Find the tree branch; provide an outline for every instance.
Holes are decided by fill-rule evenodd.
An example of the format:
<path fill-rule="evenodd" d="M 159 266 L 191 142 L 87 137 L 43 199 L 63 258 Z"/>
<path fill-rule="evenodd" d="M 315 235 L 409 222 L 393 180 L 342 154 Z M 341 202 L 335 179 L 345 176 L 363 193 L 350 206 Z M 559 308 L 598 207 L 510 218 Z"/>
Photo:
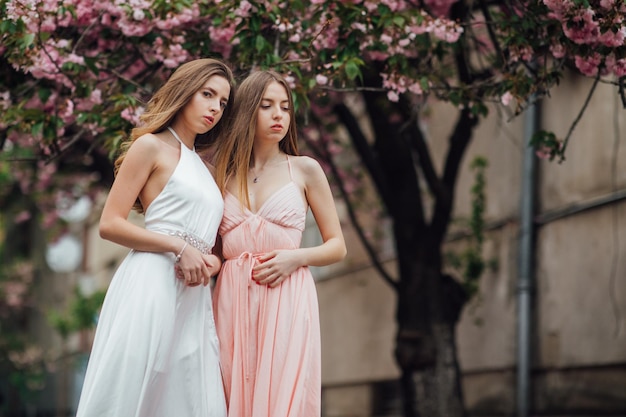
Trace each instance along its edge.
<path fill-rule="evenodd" d="M 560 150 L 559 151 L 560 157 L 559 162 L 561 162 L 565 159 L 564 154 L 571 136 L 575 128 L 581 119 L 594 93 L 599 81 L 600 77 L 600 73 L 599 71 L 582 107 L 579 112 L 577 116 L 573 122 L 567 134 L 564 139 Z"/>
<path fill-rule="evenodd" d="M 443 197 L 442 193 L 441 182 L 435 170 L 430 153 L 421 130 L 419 127 L 412 129 L 415 133 L 410 136 L 411 146 L 414 148 L 417 154 L 420 168 L 423 174 L 430 191 L 438 198 Z M 411 124 L 417 124 L 419 120 L 411 120 Z"/>
<path fill-rule="evenodd" d="M 362 161 L 365 165 L 382 199 L 386 205 L 389 200 L 389 193 L 386 178 L 373 153 L 358 123 L 350 111 L 344 103 L 334 105 L 334 109 L 339 119 L 347 130 L 351 138 L 353 144 Z"/>
<path fill-rule="evenodd" d="M 491 25 L 487 23 L 486 25 L 489 36 L 494 47 L 496 51 L 497 60 L 494 65 L 499 66 L 504 59 L 505 58 L 502 50 L 501 49 L 495 33 Z M 488 7 L 483 0 L 479 0 L 479 6 L 484 16 L 486 21 L 489 22 L 492 20 L 492 17 Z"/>
<path fill-rule="evenodd" d="M 66 144 L 56 153 L 49 158 L 44 161 L 45 165 L 49 164 L 55 160 L 58 159 L 68 151 L 77 141 L 81 139 L 82 135 L 87 131 L 85 128 L 81 128 L 78 132 L 76 132 Z"/>
<path fill-rule="evenodd" d="M 442 242 L 448 227 L 453 206 L 455 185 L 458 177 L 458 171 L 466 149 L 473 135 L 473 130 L 479 120 L 472 115 L 470 110 L 466 108 L 462 110 L 456 124 L 455 129 L 450 138 L 450 144 L 444 168 L 442 179 L 442 190 L 441 197 L 436 199 L 433 217 L 431 224 L 431 229 L 434 239 L 438 242 Z"/>
<path fill-rule="evenodd" d="M 288 60 L 285 59 L 277 63 L 277 65 L 285 64 L 298 63 L 305 63 L 311 61 L 313 55 L 312 52 L 314 42 L 328 27 L 332 23 L 332 19 L 328 19 L 321 28 L 310 41 L 306 49 L 307 58 L 294 59 Z"/>

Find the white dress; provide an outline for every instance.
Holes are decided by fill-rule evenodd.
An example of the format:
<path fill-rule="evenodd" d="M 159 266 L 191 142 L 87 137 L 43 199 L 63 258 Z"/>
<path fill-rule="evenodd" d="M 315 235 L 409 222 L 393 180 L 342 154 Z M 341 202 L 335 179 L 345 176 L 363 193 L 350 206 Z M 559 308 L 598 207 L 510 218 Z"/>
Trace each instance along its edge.
<path fill-rule="evenodd" d="M 78 417 L 227 417 L 219 359 L 219 346 L 213 317 L 210 286 L 187 287 L 175 275 L 174 254 L 142 252 L 132 250 L 115 273 L 110 285 L 101 311 L 77 412 Z M 198 155 L 181 143 L 181 156 L 176 168 L 165 187 L 148 208 L 145 214 L 146 228 L 156 232 L 183 235 L 189 244 L 207 252 L 213 247 L 223 212 L 223 198 L 211 175 Z"/>

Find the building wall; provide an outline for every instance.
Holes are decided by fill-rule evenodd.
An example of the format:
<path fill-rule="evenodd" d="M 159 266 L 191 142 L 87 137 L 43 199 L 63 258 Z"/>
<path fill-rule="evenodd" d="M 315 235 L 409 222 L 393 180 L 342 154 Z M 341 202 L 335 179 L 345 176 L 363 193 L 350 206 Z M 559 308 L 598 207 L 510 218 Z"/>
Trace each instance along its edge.
<path fill-rule="evenodd" d="M 532 353 L 532 415 L 624 415 L 626 411 L 626 195 L 626 114 L 613 87 L 600 85 L 572 136 L 563 163 L 542 161 L 538 165 L 534 289 Z M 456 331 L 466 406 L 472 415 L 511 415 L 515 413 L 517 295 L 519 214 L 523 153 L 525 149 L 523 115 L 513 119 L 504 109 L 492 108 L 489 119 L 481 123 L 466 154 L 456 191 L 455 219 L 467 218 L 470 212 L 470 188 L 475 178 L 468 166 L 477 154 L 488 158 L 485 258 L 495 265 L 481 277 L 479 294 L 466 307 Z M 346 273 L 321 278 L 318 283 L 322 325 L 324 403 L 324 415 L 330 417 L 399 415 L 399 400 L 393 386 L 399 373 L 393 361 L 394 316 L 395 302 L 394 294 L 372 267 L 346 221 L 344 225 L 348 239 L 349 259 L 343 265 Z M 574 76 L 566 78 L 541 105 L 541 125 L 563 138 L 581 108 L 593 81 Z M 454 109 L 442 105 L 433 109 L 425 128 L 437 166 L 441 170 Z M 461 247 L 464 242 L 455 240 L 448 244 L 447 251 Z M 389 257 L 386 265 L 393 274 L 393 257 Z M 387 407 L 380 406 L 380 396 L 387 396 Z"/>

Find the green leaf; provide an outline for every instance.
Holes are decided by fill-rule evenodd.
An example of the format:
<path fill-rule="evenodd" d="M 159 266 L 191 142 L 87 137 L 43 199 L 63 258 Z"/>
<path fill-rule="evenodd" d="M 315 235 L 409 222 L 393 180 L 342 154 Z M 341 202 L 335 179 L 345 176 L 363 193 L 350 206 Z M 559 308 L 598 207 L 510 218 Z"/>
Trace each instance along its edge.
<path fill-rule="evenodd" d="M 38 136 L 43 130 L 44 125 L 43 121 L 39 121 L 32 127 L 31 132 L 33 136 Z"/>
<path fill-rule="evenodd" d="M 349 60 L 346 64 L 345 68 L 345 72 L 347 76 L 350 80 L 353 80 L 361 75 L 361 72 L 359 67 L 355 61 L 353 60 Z"/>
<path fill-rule="evenodd" d="M 42 103 L 46 103 L 52 93 L 52 92 L 50 89 L 46 88 L 40 88 L 37 92 L 38 96 Z"/>
<path fill-rule="evenodd" d="M 402 28 L 405 26 L 405 22 L 406 22 L 405 18 L 401 16 L 395 16 L 393 19 L 393 23 L 397 26 Z"/>
<path fill-rule="evenodd" d="M 264 48 L 267 43 L 265 39 L 262 35 L 257 35 L 255 41 L 255 48 L 257 52 L 261 52 Z"/>
<path fill-rule="evenodd" d="M 27 48 L 33 45 L 35 37 L 35 33 L 27 33 L 29 34 L 24 34 L 21 38 L 19 43 L 22 48 Z"/>

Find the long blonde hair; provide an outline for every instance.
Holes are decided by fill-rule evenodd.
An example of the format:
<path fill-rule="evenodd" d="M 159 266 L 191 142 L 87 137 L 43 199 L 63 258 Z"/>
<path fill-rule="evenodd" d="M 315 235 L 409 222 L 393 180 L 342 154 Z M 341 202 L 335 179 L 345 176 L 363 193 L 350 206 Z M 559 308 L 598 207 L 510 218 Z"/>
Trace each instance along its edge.
<path fill-rule="evenodd" d="M 131 131 L 130 139 L 120 145 L 120 153 L 114 164 L 114 173 L 117 174 L 128 150 L 134 141 L 141 136 L 148 133 L 158 133 L 167 128 L 185 105 L 190 101 L 194 94 L 204 86 L 210 77 L 217 75 L 225 78 L 231 86 L 228 103 L 221 118 L 226 120 L 230 118 L 234 92 L 234 80 L 232 72 L 226 64 L 216 59 L 205 58 L 190 61 L 181 65 L 170 77 L 166 82 L 152 97 L 148 103 L 145 111 L 140 117 L 142 124 Z M 223 123 L 218 123 L 215 127 L 205 134 L 195 136 L 195 146 L 199 151 L 213 144 L 224 130 Z M 143 207 L 138 199 L 132 208 L 143 213 Z"/>
<path fill-rule="evenodd" d="M 279 143 L 280 150 L 289 155 L 298 155 L 297 133 L 292 94 L 290 87 L 282 75 L 274 71 L 265 70 L 252 73 L 238 86 L 235 96 L 233 112 L 225 137 L 217 147 L 213 158 L 216 172 L 216 182 L 221 191 L 225 193 L 227 183 L 231 178 L 235 178 L 240 200 L 249 208 L 247 180 L 248 171 L 251 164 L 252 152 L 256 131 L 257 115 L 263 96 L 268 85 L 273 82 L 281 84 L 287 92 L 290 118 L 289 128 L 285 136 Z"/>

